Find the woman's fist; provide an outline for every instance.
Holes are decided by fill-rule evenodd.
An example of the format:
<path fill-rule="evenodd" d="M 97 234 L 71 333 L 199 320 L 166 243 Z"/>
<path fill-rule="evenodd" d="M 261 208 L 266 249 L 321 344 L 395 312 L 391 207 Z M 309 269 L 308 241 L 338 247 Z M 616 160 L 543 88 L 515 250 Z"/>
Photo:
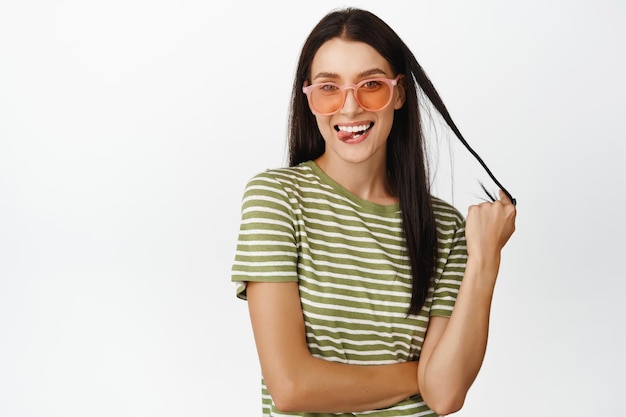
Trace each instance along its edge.
<path fill-rule="evenodd" d="M 475 258 L 482 259 L 494 259 L 499 261 L 500 252 L 514 232 L 515 228 L 516 208 L 509 199 L 504 192 L 500 190 L 500 199 L 493 202 L 486 202 L 476 205 L 469 206 L 466 222 L 466 235 L 468 255 Z"/>

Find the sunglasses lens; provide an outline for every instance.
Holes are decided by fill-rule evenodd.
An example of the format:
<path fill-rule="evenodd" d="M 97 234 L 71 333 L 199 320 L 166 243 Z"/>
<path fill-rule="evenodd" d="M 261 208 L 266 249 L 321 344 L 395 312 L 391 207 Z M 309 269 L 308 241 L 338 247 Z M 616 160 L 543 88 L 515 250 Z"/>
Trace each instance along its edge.
<path fill-rule="evenodd" d="M 311 104 L 313 108 L 316 111 L 322 114 L 328 114 L 333 113 L 340 109 L 343 104 L 344 92 L 334 86 L 321 84 L 311 91 Z"/>
<path fill-rule="evenodd" d="M 357 90 L 357 98 L 362 107 L 371 111 L 376 111 L 380 110 L 386 106 L 390 99 L 392 91 L 389 85 L 381 81 L 368 81 Z"/>

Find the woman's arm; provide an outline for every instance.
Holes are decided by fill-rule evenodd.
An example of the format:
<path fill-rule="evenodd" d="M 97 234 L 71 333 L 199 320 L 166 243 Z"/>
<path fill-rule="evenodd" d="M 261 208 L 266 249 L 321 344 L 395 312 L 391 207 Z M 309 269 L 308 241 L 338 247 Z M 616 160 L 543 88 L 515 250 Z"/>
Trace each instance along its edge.
<path fill-rule="evenodd" d="M 466 233 L 468 256 L 466 269 L 451 318 L 437 317 L 431 318 L 423 346 L 418 369 L 418 379 L 422 396 L 429 407 L 439 414 L 444 415 L 458 411 L 462 406 L 469 388 L 475 379 L 483 362 L 487 343 L 491 302 L 499 268 L 501 251 L 514 231 L 516 211 L 514 206 L 501 191 L 501 200 L 470 207 L 466 222 Z"/>
<path fill-rule="evenodd" d="M 247 297 L 254 336 L 263 376 L 268 389 L 277 408 L 286 412 L 353 412 L 387 407 L 418 393 L 417 374 L 417 362 L 411 362 L 372 366 L 351 365 L 332 362 L 313 357 L 310 353 L 306 342 L 304 322 L 297 283 L 262 283 L 248 282 L 247 287 Z"/>

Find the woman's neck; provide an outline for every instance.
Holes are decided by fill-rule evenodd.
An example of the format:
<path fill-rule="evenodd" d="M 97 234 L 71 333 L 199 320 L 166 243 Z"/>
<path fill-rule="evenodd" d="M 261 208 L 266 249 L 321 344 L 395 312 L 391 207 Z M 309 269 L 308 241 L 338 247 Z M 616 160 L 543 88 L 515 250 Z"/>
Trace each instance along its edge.
<path fill-rule="evenodd" d="M 327 175 L 360 199 L 383 205 L 395 204 L 399 201 L 395 194 L 387 173 L 386 165 L 386 161 L 378 162 L 370 160 L 359 163 L 353 163 L 343 160 L 337 161 L 325 154 L 314 160 L 319 167 Z"/>

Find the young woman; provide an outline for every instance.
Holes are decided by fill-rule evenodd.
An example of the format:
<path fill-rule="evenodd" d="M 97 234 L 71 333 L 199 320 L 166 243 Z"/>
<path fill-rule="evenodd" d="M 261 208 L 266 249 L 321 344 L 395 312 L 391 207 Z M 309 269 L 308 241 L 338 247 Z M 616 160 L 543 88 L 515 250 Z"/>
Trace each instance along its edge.
<path fill-rule="evenodd" d="M 487 341 L 491 301 L 503 248 L 514 230 L 516 210 L 508 192 L 500 191 L 500 199 L 469 207 L 466 220 L 454 207 L 430 194 L 418 99 L 423 92 L 460 136 L 432 85 L 406 45 L 388 25 L 368 11 L 348 9 L 328 13 L 312 31 L 302 49 L 293 90 L 289 136 L 290 166 L 261 172 L 250 180 L 244 192 L 240 232 L 232 273 L 239 297 L 247 300 L 262 373 L 263 415 L 323 416 L 327 415 L 410 416 L 446 415 L 460 409 L 482 363 Z"/>

